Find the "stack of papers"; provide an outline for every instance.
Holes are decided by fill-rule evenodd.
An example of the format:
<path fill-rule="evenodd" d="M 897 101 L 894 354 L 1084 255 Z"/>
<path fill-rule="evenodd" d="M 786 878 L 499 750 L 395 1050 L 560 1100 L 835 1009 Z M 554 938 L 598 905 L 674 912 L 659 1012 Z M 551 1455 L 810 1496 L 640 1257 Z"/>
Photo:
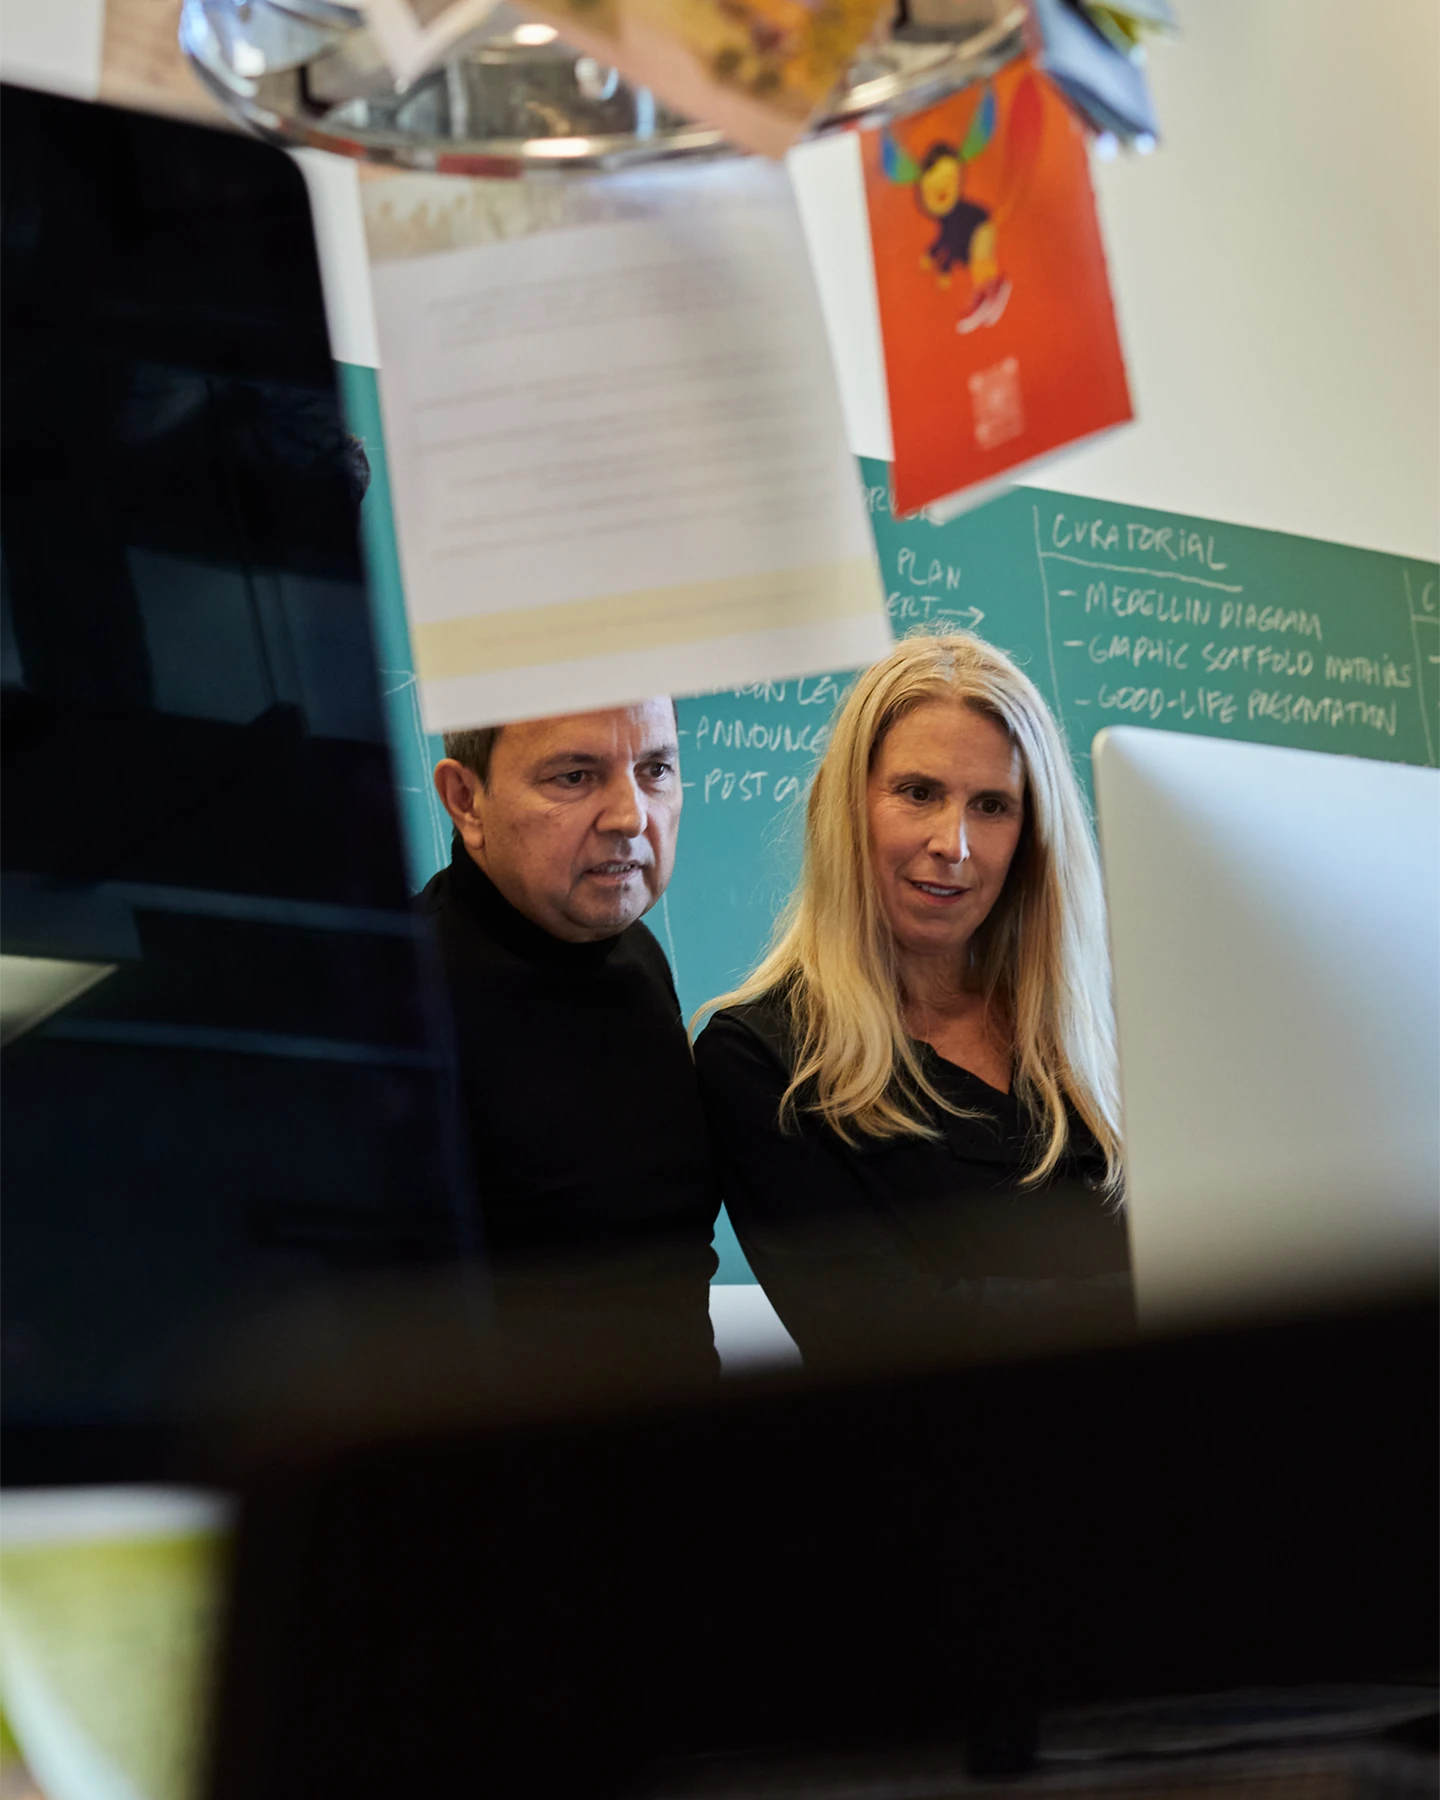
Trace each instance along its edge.
<path fill-rule="evenodd" d="M 1105 4 L 1086 4 L 1079 0 L 1030 0 L 1038 62 L 1090 130 L 1138 147 L 1150 147 L 1158 137 L 1159 129 L 1144 68 L 1144 37 L 1174 28 L 1175 21 L 1167 0 L 1106 0 Z"/>

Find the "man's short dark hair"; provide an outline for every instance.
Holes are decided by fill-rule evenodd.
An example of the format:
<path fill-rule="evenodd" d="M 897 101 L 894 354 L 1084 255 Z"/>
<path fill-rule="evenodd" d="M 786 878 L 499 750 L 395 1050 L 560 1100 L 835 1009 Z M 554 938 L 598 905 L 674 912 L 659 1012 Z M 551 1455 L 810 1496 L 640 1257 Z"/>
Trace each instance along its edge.
<path fill-rule="evenodd" d="M 455 760 L 477 775 L 483 785 L 488 787 L 488 778 L 494 747 L 503 729 L 503 724 L 488 727 L 462 730 L 444 733 L 443 740 L 445 756 Z"/>
<path fill-rule="evenodd" d="M 488 777 L 495 745 L 503 729 L 503 724 L 487 727 L 448 732 L 443 735 L 444 752 L 446 757 L 457 761 L 477 775 L 483 785 L 488 787 Z M 678 711 L 672 696 L 669 701 L 678 726 Z"/>

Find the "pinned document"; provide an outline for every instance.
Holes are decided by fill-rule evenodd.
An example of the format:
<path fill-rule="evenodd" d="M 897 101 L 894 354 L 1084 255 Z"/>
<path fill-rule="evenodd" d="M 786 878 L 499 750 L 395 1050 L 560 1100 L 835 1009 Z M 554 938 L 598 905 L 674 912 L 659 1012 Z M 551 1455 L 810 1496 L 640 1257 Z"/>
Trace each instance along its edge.
<path fill-rule="evenodd" d="M 848 451 L 821 316 L 785 171 L 753 162 L 587 184 L 571 203 L 548 192 L 542 230 L 503 208 L 493 218 L 512 237 L 379 261 L 374 270 L 384 423 L 407 608 L 425 721 L 431 731 L 614 705 L 657 692 L 690 692 L 865 663 L 888 649 L 890 635 L 859 477 Z M 380 182 L 366 193 L 372 251 L 426 243 L 397 218 Z M 478 210 L 450 234 L 487 230 L 482 183 L 472 187 Z"/>

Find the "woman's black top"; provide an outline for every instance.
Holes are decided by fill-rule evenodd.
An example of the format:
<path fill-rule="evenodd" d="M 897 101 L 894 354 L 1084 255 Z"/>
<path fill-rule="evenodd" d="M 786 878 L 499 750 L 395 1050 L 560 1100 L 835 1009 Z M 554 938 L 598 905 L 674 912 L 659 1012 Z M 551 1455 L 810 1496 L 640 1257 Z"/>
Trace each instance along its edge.
<path fill-rule="evenodd" d="M 1036 1154 L 1032 1121 L 1017 1100 L 919 1045 L 926 1076 L 948 1101 L 982 1116 L 961 1118 L 934 1107 L 928 1113 L 938 1136 L 845 1140 L 801 1102 L 782 1130 L 778 1110 L 793 1067 L 794 1048 L 787 1007 L 778 993 L 716 1015 L 696 1043 L 697 1068 L 727 1209 L 755 1274 L 811 1368 L 880 1352 L 973 1351 L 1114 1335 L 1132 1323 L 1128 1249 L 1123 1219 L 1103 1191 L 1104 1157 L 1088 1128 L 1072 1116 L 1070 1146 L 1053 1175 L 1037 1189 L 1020 1185 Z"/>

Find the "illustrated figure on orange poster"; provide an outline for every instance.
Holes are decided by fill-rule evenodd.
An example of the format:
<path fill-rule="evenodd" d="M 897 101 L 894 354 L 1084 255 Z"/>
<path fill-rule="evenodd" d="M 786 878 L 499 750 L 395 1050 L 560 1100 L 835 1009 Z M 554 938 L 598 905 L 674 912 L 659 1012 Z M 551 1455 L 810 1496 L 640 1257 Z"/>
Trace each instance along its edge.
<path fill-rule="evenodd" d="M 783 84 L 785 62 L 803 53 L 805 33 L 813 26 L 813 10 L 801 0 L 717 0 L 717 12 L 738 28 L 737 41 L 727 43 L 712 55 L 711 67 L 716 79 L 742 85 L 759 95 L 776 92 Z"/>
<path fill-rule="evenodd" d="M 913 187 L 919 210 L 937 226 L 936 235 L 920 259 L 921 271 L 933 274 L 940 287 L 949 288 L 957 265 L 969 276 L 968 305 L 955 324 L 962 334 L 996 323 L 1003 314 L 1013 289 L 1000 260 L 1000 227 L 1022 197 L 1039 150 L 1042 116 L 1040 96 L 1033 77 L 1026 77 L 1012 97 L 1002 138 L 1004 161 L 990 205 L 965 197 L 969 167 L 995 144 L 998 107 L 994 88 L 987 85 L 960 145 L 945 141 L 932 142 L 917 159 L 890 130 L 884 134 L 881 145 L 884 174 L 894 184 Z"/>

